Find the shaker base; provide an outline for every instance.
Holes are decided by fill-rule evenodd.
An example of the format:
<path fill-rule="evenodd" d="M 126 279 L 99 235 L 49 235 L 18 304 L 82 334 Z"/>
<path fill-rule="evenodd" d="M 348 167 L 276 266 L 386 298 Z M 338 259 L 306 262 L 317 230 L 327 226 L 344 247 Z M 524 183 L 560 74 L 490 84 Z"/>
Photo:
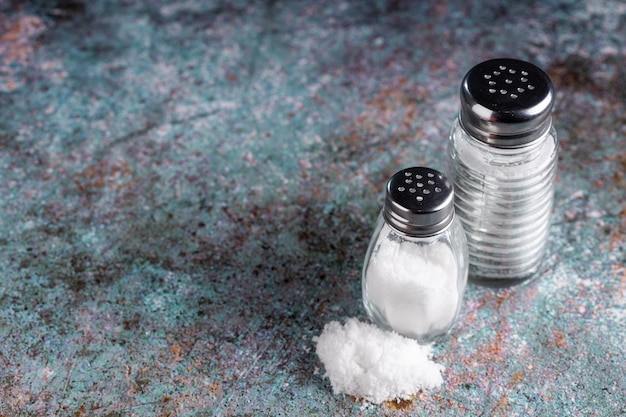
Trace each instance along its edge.
<path fill-rule="evenodd" d="M 472 276 L 470 273 L 469 281 L 476 285 L 494 288 L 504 288 L 516 286 L 521 286 L 526 285 L 531 282 L 535 280 L 540 276 L 537 272 L 532 274 L 518 278 L 496 278 L 486 277 Z"/>

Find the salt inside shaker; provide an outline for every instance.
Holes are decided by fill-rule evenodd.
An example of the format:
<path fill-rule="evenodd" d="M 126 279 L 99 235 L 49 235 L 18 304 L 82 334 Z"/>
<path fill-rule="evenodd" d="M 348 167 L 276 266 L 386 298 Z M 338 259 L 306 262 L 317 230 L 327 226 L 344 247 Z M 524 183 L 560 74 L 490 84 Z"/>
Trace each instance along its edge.
<path fill-rule="evenodd" d="M 379 217 L 365 257 L 362 273 L 362 293 L 364 307 L 371 320 L 379 326 L 425 343 L 450 331 L 458 316 L 467 280 L 468 268 L 468 257 L 465 233 L 455 215 L 453 185 L 443 174 L 433 169 L 422 167 L 414 167 L 401 170 L 392 176 L 387 183 L 385 203 Z"/>
<path fill-rule="evenodd" d="M 558 146 L 556 133 L 552 125 L 551 112 L 554 100 L 553 86 L 547 74 L 532 63 L 514 59 L 494 59 L 477 64 L 466 74 L 461 87 L 461 106 L 458 119 L 452 124 L 448 145 L 448 174 L 454 185 L 456 211 L 467 234 L 470 262 L 469 276 L 474 281 L 488 285 L 503 286 L 525 281 L 535 276 L 540 267 L 546 246 L 553 202 Z"/>

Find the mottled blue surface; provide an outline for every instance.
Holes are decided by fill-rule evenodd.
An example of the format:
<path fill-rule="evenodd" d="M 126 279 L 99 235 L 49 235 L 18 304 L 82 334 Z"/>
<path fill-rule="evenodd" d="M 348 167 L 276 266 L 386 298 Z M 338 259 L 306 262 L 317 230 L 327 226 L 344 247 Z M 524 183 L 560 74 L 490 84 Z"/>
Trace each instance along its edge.
<path fill-rule="evenodd" d="M 4 0 L 0 8 L 0 416 L 412 415 L 507 416 L 617 416 L 625 414 L 626 274 L 626 5 L 620 1 L 480 2 L 334 1 L 32 1 Z M 418 393 L 413 401 L 374 406 L 332 393 L 311 341 L 328 321 L 365 316 L 360 301 L 360 268 L 388 176 L 406 165 L 444 166 L 447 130 L 458 110 L 458 85 L 466 70 L 483 59 L 509 55 L 534 62 L 550 73 L 558 93 L 554 119 L 561 145 L 555 210 L 548 255 L 539 279 L 521 288 L 498 290 L 470 286 L 459 325 L 450 337 L 435 346 L 435 360 L 446 367 L 441 391 Z"/>

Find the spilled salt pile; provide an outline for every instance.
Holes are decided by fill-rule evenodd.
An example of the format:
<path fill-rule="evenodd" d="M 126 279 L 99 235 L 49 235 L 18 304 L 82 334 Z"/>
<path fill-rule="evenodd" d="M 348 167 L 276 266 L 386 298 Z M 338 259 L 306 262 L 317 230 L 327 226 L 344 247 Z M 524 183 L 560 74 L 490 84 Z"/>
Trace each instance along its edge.
<path fill-rule="evenodd" d="M 355 318 L 351 318 L 343 325 L 335 321 L 326 324 L 321 335 L 314 339 L 317 343 L 316 352 L 323 364 L 335 394 L 346 394 L 378 404 L 396 399 L 408 399 L 423 389 L 431 389 L 439 387 L 443 382 L 441 373 L 444 368 L 430 360 L 431 347 L 419 345 L 416 341 L 406 338 L 395 333 L 382 330 L 374 325 L 361 322 Z"/>

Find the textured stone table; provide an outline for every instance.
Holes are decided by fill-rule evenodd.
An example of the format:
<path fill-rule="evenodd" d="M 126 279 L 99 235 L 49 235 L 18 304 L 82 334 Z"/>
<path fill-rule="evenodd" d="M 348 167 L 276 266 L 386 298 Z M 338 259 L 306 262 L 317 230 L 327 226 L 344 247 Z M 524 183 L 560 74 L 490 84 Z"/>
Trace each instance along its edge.
<path fill-rule="evenodd" d="M 620 1 L 480 2 L 448 1 L 267 1 L 4 1 L 0 10 L 0 416 L 118 416 L 303 415 L 616 416 L 625 414 L 626 276 L 626 5 Z M 365 316 L 360 301 L 360 267 L 389 174 L 408 165 L 444 166 L 447 129 L 457 113 L 459 83 L 466 70 L 483 59 L 510 56 L 533 61 L 550 73 L 558 92 L 554 116 L 561 147 L 555 209 L 549 248 L 539 279 L 524 287 L 496 290 L 470 285 L 457 329 L 434 347 L 434 360 L 446 367 L 440 391 L 418 393 L 412 401 L 376 406 L 333 394 L 312 340 L 328 321 Z"/>

